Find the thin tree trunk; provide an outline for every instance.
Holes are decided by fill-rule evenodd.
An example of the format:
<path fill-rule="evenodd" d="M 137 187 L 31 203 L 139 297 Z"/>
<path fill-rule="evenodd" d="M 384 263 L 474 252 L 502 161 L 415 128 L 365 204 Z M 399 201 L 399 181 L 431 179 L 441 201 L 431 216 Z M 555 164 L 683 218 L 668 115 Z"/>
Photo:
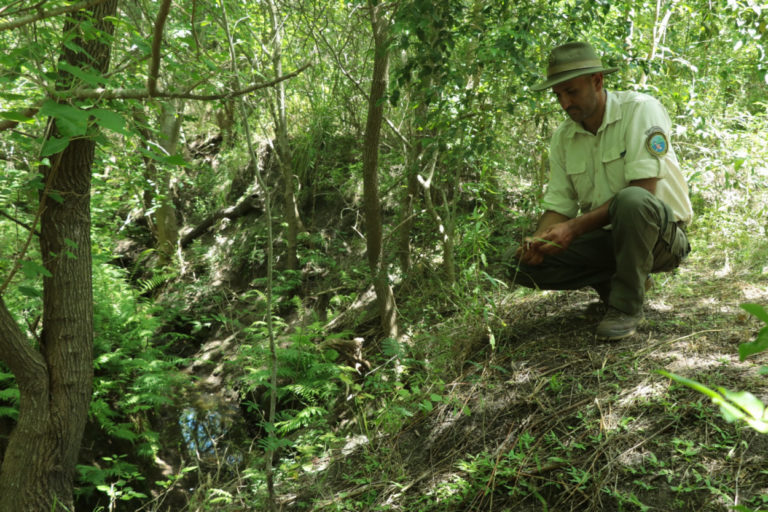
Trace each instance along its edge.
<path fill-rule="evenodd" d="M 265 451 L 265 472 L 268 497 L 268 504 L 270 512 L 276 512 L 278 508 L 275 486 L 275 479 L 273 463 L 276 447 L 276 434 L 274 426 L 276 420 L 278 359 L 273 318 L 273 268 L 274 256 L 273 245 L 272 212 L 270 195 L 265 183 L 257 169 L 255 176 L 264 197 L 264 209 L 267 219 L 267 233 L 266 262 L 267 266 L 266 285 L 266 320 L 270 358 L 270 403 L 267 421 L 269 428 L 268 446 Z M 235 83 L 239 85 L 236 54 L 227 16 L 224 0 L 219 0 L 225 32 L 227 37 Z M 258 161 L 256 152 L 253 145 L 245 103 L 242 97 L 238 97 L 242 125 L 251 157 L 255 166 Z"/>
<path fill-rule="evenodd" d="M 364 137 L 363 154 L 364 206 L 365 211 L 367 254 L 376 292 L 382 327 L 386 337 L 398 338 L 395 297 L 389 284 L 383 253 L 383 232 L 378 180 L 378 154 L 380 135 L 383 118 L 383 106 L 388 77 L 389 57 L 387 47 L 387 30 L 386 21 L 381 12 L 381 6 L 376 4 L 376 0 L 368 0 L 374 39 L 374 66 L 368 105 L 368 113 Z"/>
<path fill-rule="evenodd" d="M 412 263 L 410 241 L 414 223 L 414 207 L 419 197 L 419 186 L 418 177 L 424 152 L 423 135 L 416 134 L 416 130 L 412 130 L 411 137 L 415 142 L 412 146 L 406 149 L 407 160 L 405 168 L 407 185 L 403 192 L 401 220 L 398 224 L 398 255 L 402 271 L 406 274 L 410 269 Z M 416 110 L 415 121 L 417 128 L 423 129 L 427 114 L 426 103 L 420 99 Z"/>
<path fill-rule="evenodd" d="M 157 250 L 161 253 L 163 263 L 169 263 L 177 249 L 179 234 L 179 229 L 176 209 L 173 202 L 172 177 L 172 170 L 167 168 L 159 169 L 152 163 L 157 175 L 153 177 L 159 188 L 158 192 L 161 197 L 159 206 L 155 214 L 156 224 Z M 161 106 L 161 110 L 158 121 L 160 136 L 159 144 L 167 155 L 173 155 L 177 149 L 181 126 L 181 116 L 184 107 L 182 103 L 178 110 L 172 103 L 164 102 Z"/>
<path fill-rule="evenodd" d="M 72 509 L 75 466 L 87 417 L 92 389 L 93 302 L 91 280 L 90 200 L 91 170 L 95 147 L 94 139 L 83 138 L 72 141 L 62 153 L 51 159 L 56 163 L 42 169 L 47 186 L 41 197 L 41 227 L 40 245 L 44 265 L 52 275 L 43 279 L 43 327 L 39 350 L 32 348 L 4 305 L 0 301 L 0 357 L 14 373 L 20 389 L 20 408 L 18 422 L 10 437 L 0 470 L 0 511 L 34 512 Z M 86 63 L 103 73 L 109 66 L 110 46 L 99 40 L 77 38 L 72 47 L 82 47 L 85 51 L 78 53 L 64 49 L 62 59 L 71 65 L 79 67 Z M 116 13 L 117 0 L 108 0 L 93 9 L 96 28 L 110 35 L 114 27 L 107 19 Z M 86 16 L 81 11 L 68 19 L 64 27 L 65 34 L 76 32 L 76 27 Z M 61 198 L 60 202 L 45 196 L 54 189 Z"/>
<path fill-rule="evenodd" d="M 651 38 L 651 46 L 647 58 L 647 62 L 650 64 L 652 60 L 656 58 L 657 51 L 666 34 L 666 31 L 672 14 L 675 7 L 675 0 L 671 3 L 662 20 L 661 16 L 662 0 L 657 0 L 656 4 L 654 22 Z M 648 78 L 648 74 L 644 71 L 639 84 L 643 87 L 646 85 Z"/>
<path fill-rule="evenodd" d="M 287 225 L 286 238 L 286 253 L 285 268 L 292 269 L 298 269 L 297 244 L 298 234 L 302 230 L 301 221 L 294 189 L 292 154 L 288 138 L 287 129 L 285 91 L 285 84 L 281 82 L 275 86 L 276 110 L 274 117 L 276 138 L 276 152 L 283 179 L 283 196 L 285 220 Z M 273 52 L 272 57 L 275 76 L 282 76 L 282 36 L 283 32 L 278 10 L 273 0 L 267 0 L 273 34 Z"/>

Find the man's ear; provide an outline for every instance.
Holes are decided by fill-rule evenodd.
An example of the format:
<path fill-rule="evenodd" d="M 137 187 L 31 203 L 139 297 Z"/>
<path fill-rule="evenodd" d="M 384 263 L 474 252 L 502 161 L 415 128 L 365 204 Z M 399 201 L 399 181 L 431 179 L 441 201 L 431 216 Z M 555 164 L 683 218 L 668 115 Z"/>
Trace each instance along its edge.
<path fill-rule="evenodd" d="M 597 72 L 592 75 L 592 82 L 596 92 L 600 92 L 603 88 L 603 82 L 604 74 L 601 72 Z"/>

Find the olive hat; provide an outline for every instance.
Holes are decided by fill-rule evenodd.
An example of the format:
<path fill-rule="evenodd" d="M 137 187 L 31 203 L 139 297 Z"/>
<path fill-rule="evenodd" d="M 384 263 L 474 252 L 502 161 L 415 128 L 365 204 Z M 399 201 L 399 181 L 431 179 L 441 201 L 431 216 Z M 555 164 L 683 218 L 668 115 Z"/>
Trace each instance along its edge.
<path fill-rule="evenodd" d="M 590 44 L 583 42 L 571 42 L 557 47 L 552 50 L 549 57 L 547 69 L 547 80 L 530 87 L 534 91 L 540 91 L 579 76 L 601 72 L 608 74 L 617 71 L 617 67 L 604 68 L 600 59 Z"/>

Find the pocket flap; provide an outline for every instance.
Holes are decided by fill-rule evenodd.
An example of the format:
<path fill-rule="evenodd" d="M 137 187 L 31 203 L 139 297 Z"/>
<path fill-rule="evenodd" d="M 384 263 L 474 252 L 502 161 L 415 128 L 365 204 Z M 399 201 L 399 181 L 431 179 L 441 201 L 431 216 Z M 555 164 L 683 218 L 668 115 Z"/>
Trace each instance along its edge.
<path fill-rule="evenodd" d="M 626 148 L 613 148 L 608 150 L 603 153 L 602 162 L 606 163 L 614 161 L 624 157 L 626 154 Z"/>
<path fill-rule="evenodd" d="M 577 158 L 572 158 L 567 161 L 566 166 L 566 171 L 568 175 L 575 174 L 579 174 L 585 172 L 586 166 L 584 160 L 576 159 Z"/>

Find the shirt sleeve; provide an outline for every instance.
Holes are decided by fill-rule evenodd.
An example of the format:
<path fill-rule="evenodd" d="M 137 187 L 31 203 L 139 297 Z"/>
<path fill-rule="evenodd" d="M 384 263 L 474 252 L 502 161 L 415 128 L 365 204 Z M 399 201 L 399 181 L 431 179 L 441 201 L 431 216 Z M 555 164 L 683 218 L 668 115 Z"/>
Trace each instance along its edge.
<path fill-rule="evenodd" d="M 627 152 L 625 156 L 625 177 L 627 182 L 640 179 L 665 177 L 665 155 L 651 150 L 648 145 L 651 138 L 658 141 L 658 134 L 662 133 L 667 149 L 669 144 L 671 121 L 664 107 L 654 98 L 648 97 L 633 103 L 634 110 L 624 115 L 629 115 L 631 120 L 627 126 L 625 137 Z"/>
<path fill-rule="evenodd" d="M 542 207 L 546 210 L 550 210 L 570 218 L 575 218 L 578 214 L 579 208 L 575 190 L 567 175 L 564 157 L 564 151 L 559 136 L 559 131 L 556 131 L 551 140 L 549 159 L 550 167 L 550 177 L 545 194 L 542 199 Z"/>

